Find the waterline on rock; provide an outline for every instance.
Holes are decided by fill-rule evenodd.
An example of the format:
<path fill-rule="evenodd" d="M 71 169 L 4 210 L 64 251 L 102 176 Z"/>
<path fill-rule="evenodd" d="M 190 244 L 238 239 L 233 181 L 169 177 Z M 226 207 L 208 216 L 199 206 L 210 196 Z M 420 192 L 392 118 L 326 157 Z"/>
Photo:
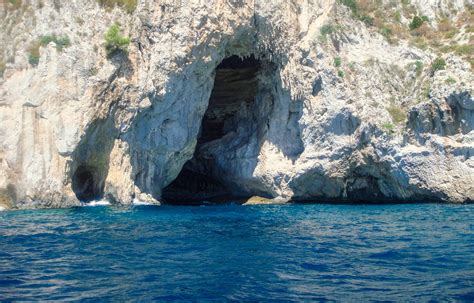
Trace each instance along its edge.
<path fill-rule="evenodd" d="M 85 207 L 105 206 L 109 206 L 111 205 L 110 201 L 106 200 L 102 199 L 104 200 L 96 200 L 86 203 L 82 203 L 82 206 Z"/>
<path fill-rule="evenodd" d="M 145 206 L 156 205 L 154 204 L 149 202 L 141 201 L 140 201 L 136 199 L 133 201 L 133 205 L 136 206 Z"/>

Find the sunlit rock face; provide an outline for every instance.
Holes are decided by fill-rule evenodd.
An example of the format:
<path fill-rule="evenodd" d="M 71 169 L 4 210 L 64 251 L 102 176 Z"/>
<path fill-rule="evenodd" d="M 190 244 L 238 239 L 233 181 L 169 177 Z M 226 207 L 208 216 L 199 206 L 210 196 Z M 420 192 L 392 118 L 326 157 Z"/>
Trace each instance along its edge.
<path fill-rule="evenodd" d="M 0 83 L 0 205 L 7 208 L 66 207 L 105 197 L 114 203 L 129 204 L 136 200 L 159 203 L 230 198 L 245 199 L 258 196 L 278 202 L 297 200 L 365 202 L 405 201 L 471 202 L 474 198 L 473 76 L 468 63 L 452 55 L 446 57 L 446 69 L 431 73 L 427 67 L 418 76 L 413 62 L 419 61 L 428 66 L 436 55 L 403 44 L 389 44 L 382 36 L 351 17 L 350 11 L 333 0 L 275 1 L 189 1 L 184 6 L 171 1 L 141 1 L 131 15 L 118 8 L 108 12 L 93 1 L 64 2 L 58 8 L 54 0 L 44 1 L 41 7 L 37 3 L 10 33 L 2 32 L 2 41 L 15 35 L 16 45 L 5 49 L 15 60 L 8 64 Z M 68 35 L 72 44 L 60 52 L 53 43 L 40 48 L 39 66 L 29 65 L 27 54 L 30 38 L 51 33 Z M 108 58 L 103 47 L 104 32 L 114 21 L 120 21 L 124 34 L 132 36 L 127 53 L 120 53 Z M 321 38 L 321 27 L 335 22 L 347 31 Z M 430 85 L 429 95 L 420 100 L 423 80 Z M 431 6 L 425 14 L 439 14 L 445 5 Z M 71 21 L 79 9 L 82 20 Z M 335 66 L 335 58 L 340 58 L 341 66 Z"/>

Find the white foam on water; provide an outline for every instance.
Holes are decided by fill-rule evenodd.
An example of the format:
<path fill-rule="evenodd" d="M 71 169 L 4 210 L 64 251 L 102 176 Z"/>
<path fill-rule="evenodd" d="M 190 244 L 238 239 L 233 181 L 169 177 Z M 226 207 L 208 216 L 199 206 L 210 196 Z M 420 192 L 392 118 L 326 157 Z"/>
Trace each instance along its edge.
<path fill-rule="evenodd" d="M 4 207 L 0 206 L 0 211 L 4 211 L 7 209 Z"/>
<path fill-rule="evenodd" d="M 140 201 L 136 199 L 133 200 L 133 205 L 138 206 L 149 205 L 153 205 L 153 204 L 148 202 Z"/>
<path fill-rule="evenodd" d="M 89 207 L 100 206 L 108 206 L 112 204 L 109 201 L 105 200 L 96 200 L 87 203 L 83 203 L 83 206 Z"/>

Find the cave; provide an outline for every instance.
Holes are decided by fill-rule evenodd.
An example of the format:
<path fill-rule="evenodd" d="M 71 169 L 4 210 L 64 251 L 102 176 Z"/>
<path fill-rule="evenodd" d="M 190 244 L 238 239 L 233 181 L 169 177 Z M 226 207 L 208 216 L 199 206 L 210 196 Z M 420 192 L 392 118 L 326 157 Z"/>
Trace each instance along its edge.
<path fill-rule="evenodd" d="M 103 195 L 103 182 L 100 182 L 98 171 L 93 167 L 89 166 L 81 165 L 76 170 L 73 176 L 72 181 L 72 188 L 78 200 L 82 202 L 89 202 L 95 200 L 101 199 Z"/>
<path fill-rule="evenodd" d="M 241 197 L 226 186 L 225 177 L 216 173 L 216 162 L 206 151 L 220 144 L 226 144 L 225 137 L 236 131 L 242 121 L 242 108 L 250 109 L 256 98 L 258 87 L 258 76 L 261 66 L 261 62 L 253 56 L 242 58 L 234 55 L 223 60 L 216 69 L 214 84 L 206 111 L 202 119 L 201 125 L 193 158 L 187 162 L 175 180 L 162 190 L 162 201 L 171 204 L 200 204 L 206 201 L 215 203 L 232 200 L 246 198 Z"/>

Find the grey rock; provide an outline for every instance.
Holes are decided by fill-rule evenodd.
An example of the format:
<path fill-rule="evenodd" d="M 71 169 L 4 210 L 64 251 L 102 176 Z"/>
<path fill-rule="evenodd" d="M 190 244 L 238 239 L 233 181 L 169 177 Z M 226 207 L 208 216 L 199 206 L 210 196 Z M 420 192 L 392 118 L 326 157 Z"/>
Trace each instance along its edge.
<path fill-rule="evenodd" d="M 403 44 L 389 45 L 380 34 L 371 32 L 345 10 L 334 10 L 336 0 L 272 1 L 214 1 L 189 1 L 180 6 L 174 1 L 140 1 L 136 11 L 130 15 L 117 8 L 106 12 L 93 1 L 63 2 L 58 13 L 51 1 L 43 0 L 44 6 L 31 12 L 35 25 L 23 18 L 10 35 L 2 30 L 1 41 L 15 35 L 15 47 L 7 46 L 4 53 L 14 53 L 14 63 L 8 65 L 0 86 L 0 206 L 6 208 L 69 207 L 90 199 L 105 198 L 115 203 L 129 204 L 136 200 L 159 204 L 164 194 L 172 191 L 182 171 L 187 172 L 189 185 L 235 196 L 259 196 L 281 202 L 293 200 L 408 201 L 473 202 L 474 196 L 473 76 L 468 64 L 454 56 L 447 57 L 447 69 L 430 76 L 427 70 L 422 76 L 431 86 L 429 97 L 418 103 L 422 89 L 413 69 L 406 70 L 417 59 L 428 65 L 435 55 Z M 60 52 L 51 44 L 40 48 L 40 61 L 36 68 L 27 63 L 27 44 L 35 37 L 49 33 L 68 34 L 72 45 Z M 115 20 L 132 39 L 128 54 L 120 54 L 108 59 L 102 46 L 104 33 Z M 259 62 L 254 71 L 221 67 L 223 60 L 234 56 L 245 58 L 253 55 Z M 335 14 L 349 31 L 339 35 L 335 33 L 327 43 L 319 41 L 321 25 L 332 22 Z M 446 5 L 429 0 L 426 15 L 438 15 Z M 344 77 L 339 77 L 334 64 L 334 57 L 341 57 Z M 407 119 L 400 123 L 393 115 L 393 108 L 398 108 Z M 71 22 L 80 10 L 82 22 Z M 456 83 L 448 83 L 448 77 L 455 77 Z"/>

